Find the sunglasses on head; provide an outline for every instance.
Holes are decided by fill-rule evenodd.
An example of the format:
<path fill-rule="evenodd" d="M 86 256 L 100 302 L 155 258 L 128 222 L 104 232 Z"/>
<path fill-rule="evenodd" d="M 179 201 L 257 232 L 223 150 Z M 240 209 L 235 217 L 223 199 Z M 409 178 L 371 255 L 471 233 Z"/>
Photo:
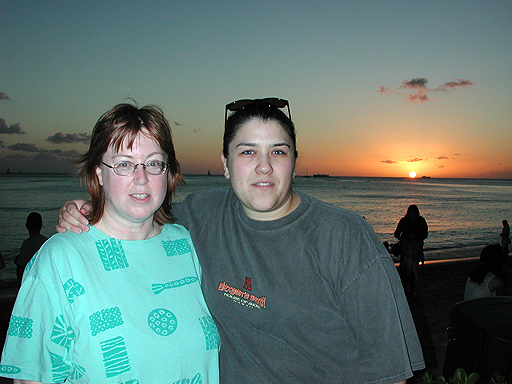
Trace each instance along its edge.
<path fill-rule="evenodd" d="M 288 112 L 288 116 L 291 121 L 291 114 L 288 100 L 272 97 L 267 98 L 259 99 L 243 99 L 232 102 L 226 105 L 225 110 L 225 123 L 228 118 L 228 111 L 235 112 L 247 106 L 257 104 L 268 105 L 269 107 L 282 108 L 287 108 Z"/>

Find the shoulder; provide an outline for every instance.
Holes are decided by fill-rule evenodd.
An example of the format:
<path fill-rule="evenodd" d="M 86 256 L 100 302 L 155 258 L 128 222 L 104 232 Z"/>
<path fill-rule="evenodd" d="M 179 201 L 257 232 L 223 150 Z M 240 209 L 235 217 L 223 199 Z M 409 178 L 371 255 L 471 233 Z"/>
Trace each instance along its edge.
<path fill-rule="evenodd" d="M 329 248 L 329 252 L 336 249 L 342 254 L 346 255 L 345 261 L 350 262 L 355 261 L 353 256 L 357 255 L 357 262 L 365 264 L 374 262 L 378 258 L 383 256 L 390 257 L 381 241 L 371 226 L 366 219 L 356 212 L 326 203 L 307 195 L 300 194 L 304 202 L 308 207 L 306 212 L 301 219 L 303 228 L 315 237 L 316 244 L 322 244 Z"/>
<path fill-rule="evenodd" d="M 30 261 L 26 268 L 33 274 L 44 276 L 50 273 L 65 269 L 69 268 L 78 259 L 83 255 L 88 254 L 89 247 L 84 244 L 90 244 L 91 236 L 89 232 L 79 235 L 68 231 L 65 233 L 58 233 L 50 237 L 41 247 L 35 255 Z"/>
<path fill-rule="evenodd" d="M 339 227 L 345 230 L 352 228 L 353 230 L 373 231 L 365 218 L 356 212 L 321 201 L 313 197 L 300 192 L 298 192 L 301 199 L 301 203 L 308 204 L 307 215 L 308 220 L 312 217 L 316 220 L 320 220 L 326 224 L 328 228 Z"/>
<path fill-rule="evenodd" d="M 70 231 L 63 233 L 58 233 L 53 235 L 46 241 L 44 245 L 45 249 L 47 249 L 69 244 L 75 243 L 90 238 L 90 232 L 84 232 L 79 235 Z"/>
<path fill-rule="evenodd" d="M 190 233 L 189 232 L 183 225 L 174 223 L 175 224 L 164 224 L 162 231 L 160 235 L 163 239 L 168 238 L 186 237 L 190 237 Z"/>
<path fill-rule="evenodd" d="M 179 204 L 173 207 L 173 213 L 179 223 L 189 227 L 191 221 L 202 220 L 209 220 L 220 211 L 224 211 L 226 207 L 232 206 L 236 198 L 231 188 L 232 187 L 225 187 L 191 193 Z"/>

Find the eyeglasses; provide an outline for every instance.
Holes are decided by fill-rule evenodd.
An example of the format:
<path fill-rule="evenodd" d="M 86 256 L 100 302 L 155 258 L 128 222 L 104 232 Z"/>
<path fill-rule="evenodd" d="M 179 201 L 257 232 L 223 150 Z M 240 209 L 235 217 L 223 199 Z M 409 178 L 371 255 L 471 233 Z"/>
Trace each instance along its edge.
<path fill-rule="evenodd" d="M 136 164 L 130 161 L 122 161 L 118 162 L 113 165 L 109 165 L 103 162 L 101 163 L 114 171 L 117 175 L 124 176 L 128 176 L 134 173 L 140 164 L 148 174 L 155 175 L 159 175 L 163 173 L 167 170 L 168 164 L 162 161 L 155 160 L 151 160 L 146 163 L 140 163 Z"/>
<path fill-rule="evenodd" d="M 228 111 L 234 112 L 243 108 L 249 105 L 258 104 L 267 105 L 271 107 L 282 108 L 287 108 L 288 112 L 288 116 L 291 121 L 291 114 L 288 100 L 278 98 L 270 97 L 271 98 L 255 99 L 243 99 L 232 102 L 226 105 L 225 110 L 225 123 L 228 118 Z"/>

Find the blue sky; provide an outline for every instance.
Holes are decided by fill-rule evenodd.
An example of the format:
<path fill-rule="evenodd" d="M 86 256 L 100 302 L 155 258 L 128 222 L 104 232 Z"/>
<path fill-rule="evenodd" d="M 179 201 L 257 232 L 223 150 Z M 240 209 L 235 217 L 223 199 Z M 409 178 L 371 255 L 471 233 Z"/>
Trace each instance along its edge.
<path fill-rule="evenodd" d="M 21 1 L 0 0 L 0 13 L 4 15 L 0 35 L 0 173 L 9 168 L 14 172 L 69 172 L 69 160 L 86 151 L 87 138 L 100 114 L 131 97 L 141 105 L 154 104 L 162 107 L 173 128 L 176 150 L 185 173 L 221 173 L 220 151 L 225 104 L 236 99 L 275 96 L 289 99 L 298 134 L 298 174 L 326 173 L 343 176 L 405 176 L 411 171 L 434 177 L 512 177 L 512 1 L 205 1 Z"/>

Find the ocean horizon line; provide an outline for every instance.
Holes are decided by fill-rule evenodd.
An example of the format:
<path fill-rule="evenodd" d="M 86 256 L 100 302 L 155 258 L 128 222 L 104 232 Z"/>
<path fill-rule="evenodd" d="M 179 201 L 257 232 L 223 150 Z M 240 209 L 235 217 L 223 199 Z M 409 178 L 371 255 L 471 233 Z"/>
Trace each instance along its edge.
<path fill-rule="evenodd" d="M 512 181 L 512 178 L 471 177 L 438 177 L 424 176 L 412 178 L 405 176 L 352 176 L 340 175 L 318 174 L 313 175 L 295 175 L 299 178 L 311 178 L 327 180 L 331 178 L 336 179 L 344 178 L 349 179 L 394 179 L 415 181 L 440 180 L 483 180 Z M 5 176 L 9 177 L 26 176 L 77 176 L 75 172 L 36 172 L 8 173 L 4 172 L 0 173 L 0 177 Z M 203 176 L 214 177 L 225 177 L 222 173 L 217 174 L 205 172 L 207 173 L 183 173 L 183 176 L 199 177 Z"/>

